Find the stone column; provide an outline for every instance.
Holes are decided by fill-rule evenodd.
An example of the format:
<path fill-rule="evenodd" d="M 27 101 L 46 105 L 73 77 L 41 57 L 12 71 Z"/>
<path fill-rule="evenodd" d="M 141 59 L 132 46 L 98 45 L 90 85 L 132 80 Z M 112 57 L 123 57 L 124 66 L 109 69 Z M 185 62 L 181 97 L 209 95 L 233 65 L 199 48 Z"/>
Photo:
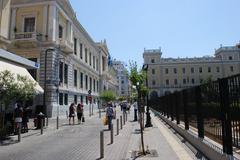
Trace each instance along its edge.
<path fill-rule="evenodd" d="M 10 34 L 11 32 L 11 37 L 9 38 L 14 39 L 15 37 L 15 31 L 14 30 L 16 26 L 16 14 L 17 8 L 13 8 L 12 10 L 11 19 L 11 29 Z"/>

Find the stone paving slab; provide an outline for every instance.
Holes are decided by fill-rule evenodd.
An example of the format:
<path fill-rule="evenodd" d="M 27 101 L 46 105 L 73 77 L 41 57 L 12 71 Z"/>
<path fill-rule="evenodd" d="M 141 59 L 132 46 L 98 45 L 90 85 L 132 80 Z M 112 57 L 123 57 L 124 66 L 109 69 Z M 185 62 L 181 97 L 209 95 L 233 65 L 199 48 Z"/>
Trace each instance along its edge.
<path fill-rule="evenodd" d="M 68 125 L 68 121 L 65 116 L 60 118 L 60 126 L 58 130 L 56 130 L 56 119 L 50 119 L 48 128 L 45 130 L 43 136 L 39 133 L 28 136 L 22 139 L 21 143 L 12 144 L 5 146 L 0 146 L 0 160 L 95 160 L 100 158 L 100 131 L 107 129 L 107 126 L 103 126 L 101 118 L 100 120 L 97 113 L 91 117 L 85 116 L 86 120 L 85 124 L 75 125 Z M 133 111 L 128 116 L 128 122 L 124 125 L 122 130 L 120 130 L 119 135 L 116 136 L 116 120 L 113 120 L 114 128 L 114 143 L 109 145 L 110 141 L 110 131 L 104 131 L 104 160 L 132 160 L 130 151 L 139 149 L 140 135 L 134 131 L 140 128 L 138 122 L 131 122 L 133 119 Z M 172 160 L 179 159 L 177 154 L 159 129 L 159 126 L 153 122 L 154 126 L 146 129 L 144 133 L 145 144 L 149 146 L 149 149 L 156 149 L 159 156 L 154 158 L 148 157 L 141 157 L 137 159 L 166 159 Z M 117 112 L 117 119 L 123 113 L 118 109 Z M 163 124 L 161 129 L 166 129 Z M 102 116 L 106 114 L 103 112 Z"/>

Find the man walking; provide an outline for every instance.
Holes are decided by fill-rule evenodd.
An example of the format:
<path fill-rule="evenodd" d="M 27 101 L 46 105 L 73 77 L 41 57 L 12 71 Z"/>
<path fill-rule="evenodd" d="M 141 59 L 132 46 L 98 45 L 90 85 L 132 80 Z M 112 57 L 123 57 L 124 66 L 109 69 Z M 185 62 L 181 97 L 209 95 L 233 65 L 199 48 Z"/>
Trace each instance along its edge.
<path fill-rule="evenodd" d="M 107 110 L 106 113 L 108 120 L 108 129 L 111 130 L 112 120 L 114 112 L 113 109 L 112 104 L 109 102 L 107 106 Z"/>

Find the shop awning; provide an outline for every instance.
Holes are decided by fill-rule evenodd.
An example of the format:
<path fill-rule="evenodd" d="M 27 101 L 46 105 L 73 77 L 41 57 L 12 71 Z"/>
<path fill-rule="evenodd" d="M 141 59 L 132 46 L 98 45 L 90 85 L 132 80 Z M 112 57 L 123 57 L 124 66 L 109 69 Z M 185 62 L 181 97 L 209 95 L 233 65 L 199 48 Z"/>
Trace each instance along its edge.
<path fill-rule="evenodd" d="M 5 71 L 3 70 L 7 70 L 9 71 L 15 75 L 20 74 L 18 75 L 25 76 L 26 76 L 31 80 L 35 82 L 36 82 L 36 84 L 35 89 L 37 94 L 40 94 L 44 92 L 44 91 L 41 87 L 34 79 L 27 70 L 27 69 L 17 64 L 15 64 L 12 62 L 7 62 L 3 60 L 0 59 L 0 72 Z"/>

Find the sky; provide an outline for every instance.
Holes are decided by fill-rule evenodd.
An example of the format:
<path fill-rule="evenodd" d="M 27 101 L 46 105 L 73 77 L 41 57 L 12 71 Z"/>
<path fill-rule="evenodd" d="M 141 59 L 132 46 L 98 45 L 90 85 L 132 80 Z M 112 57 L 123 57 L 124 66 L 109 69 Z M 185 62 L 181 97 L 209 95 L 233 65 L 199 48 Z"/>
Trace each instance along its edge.
<path fill-rule="evenodd" d="M 138 65 L 142 65 L 144 48 L 149 49 L 157 49 L 161 48 L 162 52 L 162 57 L 196 57 L 209 55 L 213 57 L 215 48 L 219 48 L 221 43 L 224 46 L 233 46 L 240 41 L 240 13 L 239 8 L 240 4 L 240 0 L 70 0 L 72 6 L 76 13 L 78 20 L 95 42 L 106 39 L 109 51 L 112 57 L 129 64 L 129 60 L 137 61 Z"/>

